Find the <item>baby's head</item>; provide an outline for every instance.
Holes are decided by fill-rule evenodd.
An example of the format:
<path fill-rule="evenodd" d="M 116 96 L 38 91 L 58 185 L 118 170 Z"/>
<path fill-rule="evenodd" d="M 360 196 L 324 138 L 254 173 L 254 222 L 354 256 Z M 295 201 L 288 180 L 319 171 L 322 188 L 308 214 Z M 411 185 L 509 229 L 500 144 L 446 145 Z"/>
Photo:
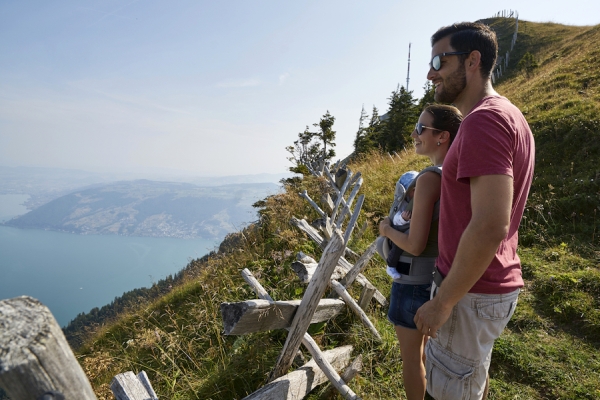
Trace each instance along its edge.
<path fill-rule="evenodd" d="M 410 188 L 411 189 L 407 191 L 405 197 L 407 200 L 411 200 L 414 195 L 415 191 L 415 186 L 414 186 Z"/>
<path fill-rule="evenodd" d="M 400 177 L 399 182 L 403 186 L 406 191 L 410 185 L 419 173 L 415 171 L 407 171 Z"/>

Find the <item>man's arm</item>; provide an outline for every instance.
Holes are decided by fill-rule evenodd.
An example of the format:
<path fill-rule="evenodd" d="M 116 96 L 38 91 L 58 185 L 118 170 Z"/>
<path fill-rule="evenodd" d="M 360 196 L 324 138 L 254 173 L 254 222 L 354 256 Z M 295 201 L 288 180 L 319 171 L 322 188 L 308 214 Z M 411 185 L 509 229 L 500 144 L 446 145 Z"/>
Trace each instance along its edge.
<path fill-rule="evenodd" d="M 500 243 L 506 236 L 509 229 L 513 195 L 513 178 L 506 175 L 486 175 L 470 179 L 472 217 L 460 240 L 455 258 L 449 273 L 434 299 L 424 304 L 416 313 L 415 320 L 417 327 L 423 334 L 435 337 L 437 331 L 448 318 L 454 305 L 467 293 L 483 274 L 493 259 Z M 449 210 L 441 210 L 442 213 Z"/>

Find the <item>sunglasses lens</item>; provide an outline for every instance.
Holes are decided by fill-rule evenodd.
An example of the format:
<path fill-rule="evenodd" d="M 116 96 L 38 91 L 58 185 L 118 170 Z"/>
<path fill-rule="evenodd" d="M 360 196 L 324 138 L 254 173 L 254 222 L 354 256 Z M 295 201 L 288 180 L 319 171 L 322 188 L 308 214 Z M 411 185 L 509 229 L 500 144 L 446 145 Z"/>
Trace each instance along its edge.
<path fill-rule="evenodd" d="M 432 68 L 437 71 L 441 68 L 441 59 L 439 55 L 437 55 L 432 59 L 431 64 Z"/>
<path fill-rule="evenodd" d="M 420 136 L 422 133 L 422 125 L 419 123 L 418 122 L 415 126 L 415 129 L 418 135 Z"/>

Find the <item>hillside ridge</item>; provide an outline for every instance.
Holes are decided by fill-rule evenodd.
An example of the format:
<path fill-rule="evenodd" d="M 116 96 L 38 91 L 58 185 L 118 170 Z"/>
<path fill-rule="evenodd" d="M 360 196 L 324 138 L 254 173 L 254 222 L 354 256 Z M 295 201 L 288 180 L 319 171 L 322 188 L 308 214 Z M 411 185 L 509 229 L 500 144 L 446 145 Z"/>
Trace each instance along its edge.
<path fill-rule="evenodd" d="M 259 199 L 278 190 L 280 186 L 270 183 L 231 184 L 220 186 L 201 187 L 190 183 L 168 182 L 160 182 L 147 180 L 135 180 L 96 185 L 72 192 L 51 201 L 21 216 L 8 221 L 4 225 L 22 228 L 45 229 L 80 234 L 113 234 L 129 236 L 192 238 L 198 237 L 209 238 L 221 238 L 241 225 L 254 221 L 256 218 L 251 205 Z"/>

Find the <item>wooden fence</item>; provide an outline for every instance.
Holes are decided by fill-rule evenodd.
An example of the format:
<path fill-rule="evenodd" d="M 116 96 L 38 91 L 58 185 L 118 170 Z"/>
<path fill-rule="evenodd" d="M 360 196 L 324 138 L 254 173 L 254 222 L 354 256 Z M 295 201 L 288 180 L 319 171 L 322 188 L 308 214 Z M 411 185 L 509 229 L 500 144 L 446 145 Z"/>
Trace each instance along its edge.
<path fill-rule="evenodd" d="M 308 255 L 299 253 L 292 267 L 302 282 L 308 284 L 302 300 L 274 301 L 247 268 L 242 271 L 242 276 L 255 292 L 259 300 L 251 300 L 235 303 L 221 303 L 225 335 L 238 335 L 275 329 L 285 329 L 289 331 L 287 339 L 265 386 L 244 399 L 302 399 L 313 389 L 327 380 L 346 399 L 360 399 L 346 383 L 360 371 L 362 363 L 360 356 L 350 363 L 351 346 L 346 346 L 322 352 L 307 331 L 310 324 L 332 319 L 348 306 L 377 340 L 381 340 L 381 336 L 364 311 L 373 298 L 384 306 L 387 300 L 361 273 L 376 251 L 375 242 L 360 256 L 346 247 L 357 224 L 357 220 L 364 200 L 364 195 L 356 197 L 363 181 L 360 173 L 354 174 L 348 169 L 339 167 L 339 163 L 331 169 L 324 163 L 308 166 L 311 173 L 325 177 L 334 196 L 335 202 L 327 192 L 321 196 L 322 208 L 305 191 L 298 194 L 308 201 L 320 216 L 320 231 L 303 219 L 292 218 L 291 222 L 324 250 L 318 262 Z M 312 361 L 291 373 L 287 373 L 301 345 L 314 357 Z M 354 281 L 363 286 L 360 298 L 357 302 L 346 290 Z M 345 259 L 346 255 L 352 255 L 358 260 L 353 264 Z M 341 377 L 337 371 L 350 364 Z M 329 287 L 333 293 L 324 297 Z M 347 219 L 346 228 L 341 230 Z"/>
<path fill-rule="evenodd" d="M 518 32 L 519 20 L 519 16 L 517 11 L 513 10 L 502 10 L 493 15 L 494 18 L 515 18 L 515 29 L 511 40 L 510 49 L 504 54 L 499 54 L 494 70 L 492 72 L 492 83 L 495 84 L 497 80 L 501 78 L 506 71 L 509 65 L 510 53 L 513 49 L 516 44 Z"/>

